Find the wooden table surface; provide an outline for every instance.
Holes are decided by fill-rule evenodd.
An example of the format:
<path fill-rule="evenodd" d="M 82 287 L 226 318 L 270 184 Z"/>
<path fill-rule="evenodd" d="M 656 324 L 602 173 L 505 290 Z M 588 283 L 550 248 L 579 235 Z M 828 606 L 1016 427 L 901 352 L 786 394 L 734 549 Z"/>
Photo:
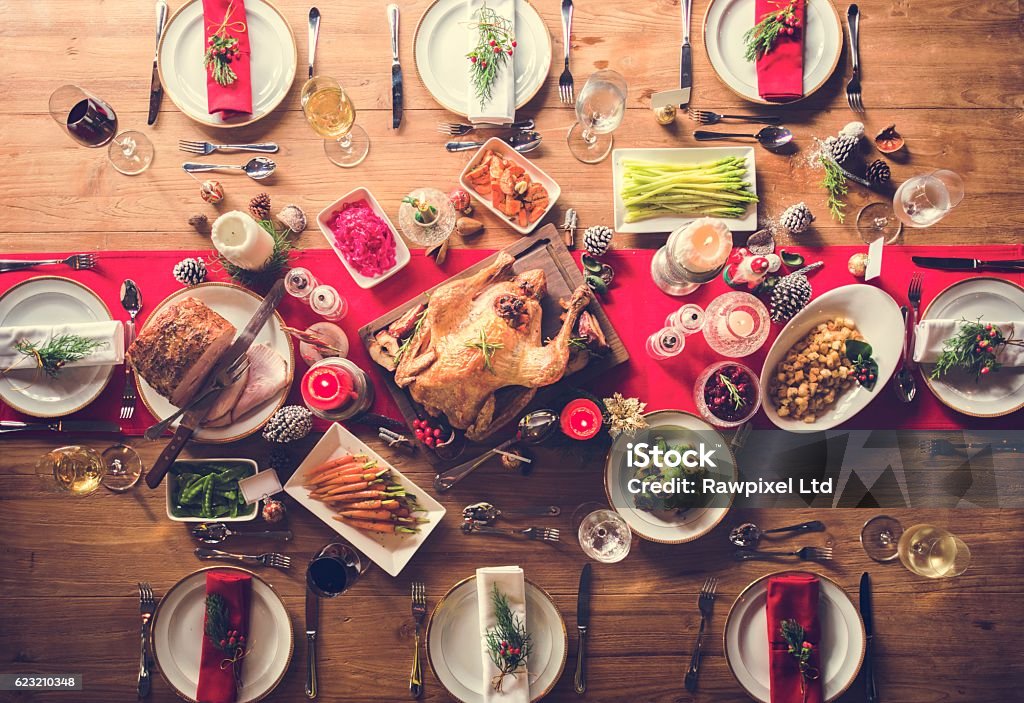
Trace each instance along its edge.
<path fill-rule="evenodd" d="M 770 571 L 768 563 L 732 564 L 725 539 L 729 527 L 746 519 L 775 526 L 812 518 L 826 520 L 839 558 L 822 572 L 834 577 L 854 599 L 861 571 L 871 571 L 875 586 L 878 680 L 883 702 L 990 701 L 1019 699 L 1024 667 L 1017 653 L 1023 628 L 1024 510 L 888 510 L 908 525 L 922 520 L 947 526 L 969 543 L 974 557 L 966 575 L 933 582 L 867 559 L 858 543 L 859 528 L 873 510 L 735 512 L 707 538 L 682 547 L 640 543 L 624 564 L 596 565 L 588 701 L 745 701 L 723 657 L 721 631 L 729 605 L 746 584 Z M 216 213 L 198 199 L 197 184 L 181 172 L 176 139 L 219 139 L 224 133 L 194 125 L 165 97 L 157 126 L 145 128 L 152 44 L 152 3 L 0 0 L 0 156 L 0 251 L 209 248 L 185 223 L 194 212 Z M 125 496 L 102 492 L 79 500 L 40 491 L 31 466 L 55 441 L 5 439 L 0 456 L 0 504 L 5 524 L 0 575 L 0 672 L 85 673 L 85 691 L 72 694 L 0 694 L 0 700 L 133 701 L 138 641 L 136 581 L 149 580 L 159 595 L 199 565 L 185 530 L 164 518 L 164 492 L 140 488 Z M 968 196 L 948 218 L 930 229 L 906 232 L 906 243 L 976 244 L 1020 242 L 1024 231 L 1017 167 L 1024 159 L 1020 128 L 1024 105 L 1024 48 L 1020 3 L 1003 0 L 864 1 L 861 26 L 865 120 L 869 134 L 894 121 L 909 149 L 892 165 L 895 181 L 942 166 L 964 175 Z M 410 581 L 425 581 L 430 604 L 478 566 L 517 563 L 552 594 L 573 634 L 577 578 L 585 559 L 568 533 L 574 507 L 602 497 L 599 466 L 547 453 L 531 479 L 503 476 L 490 467 L 442 498 L 450 514 L 398 579 L 373 568 L 349 593 L 323 606 L 320 669 L 323 701 L 403 701 L 411 652 Z M 279 111 L 261 122 L 229 133 L 232 141 L 279 141 L 279 175 L 266 187 L 278 206 L 294 201 L 312 214 L 354 186 L 368 186 L 394 215 L 400 197 L 417 185 L 452 188 L 466 157 L 444 153 L 434 123 L 453 117 L 434 104 L 417 77 L 411 53 L 415 23 L 430 0 L 402 2 L 401 50 L 406 86 L 406 116 L 401 130 L 391 131 L 388 34 L 383 1 L 324 4 L 317 70 L 342 79 L 373 142 L 363 165 L 346 171 L 331 166 L 298 109 L 299 79 Z M 648 109 L 650 95 L 678 82 L 679 8 L 677 2 L 580 0 L 575 11 L 572 66 L 578 91 L 591 70 L 610 66 L 630 81 L 630 108 L 615 141 L 619 146 L 694 146 L 691 123 L 681 116 L 671 128 L 658 127 Z M 582 227 L 612 221 L 610 162 L 586 167 L 569 156 L 562 137 L 574 114 L 557 100 L 561 47 L 557 1 L 536 2 L 552 37 L 555 55 L 549 80 L 522 114 L 534 116 L 546 140 L 536 161 L 564 187 L 561 205 L 578 209 Z M 46 114 L 48 93 L 65 82 L 80 83 L 113 104 L 124 128 L 142 128 L 156 145 L 157 159 L 146 174 L 130 179 L 111 170 L 102 153 L 75 146 Z M 845 226 L 829 220 L 816 172 L 799 153 L 788 158 L 757 151 L 762 220 L 803 199 L 819 216 L 807 244 L 857 243 L 852 216 L 870 197 L 853 185 Z M 505 508 L 557 502 L 564 512 L 550 523 L 568 535 L 561 549 L 467 537 L 458 532 L 460 506 L 483 497 Z M 335 533 L 292 504 L 288 521 L 297 538 L 284 548 L 300 565 L 289 573 L 264 572 L 286 601 L 297 638 L 292 666 L 270 701 L 304 701 L 303 562 Z M 803 149 L 854 119 L 842 94 L 848 62 L 845 50 L 838 69 L 820 92 L 792 108 L 779 108 Z M 694 106 L 722 111 L 751 109 L 717 80 L 704 53 L 700 29 L 708 1 L 697 0 L 694 13 Z M 722 580 L 696 696 L 681 686 L 697 627 L 696 592 L 710 574 Z M 304 75 L 307 2 L 278 2 L 293 29 Z M 226 208 L 239 208 L 264 187 L 225 173 Z M 487 230 L 476 246 L 497 248 L 517 236 L 486 213 Z M 571 635 L 569 666 L 548 700 L 571 701 L 576 638 Z M 395 465 L 425 486 L 433 474 L 423 462 L 396 457 Z M 263 443 L 252 439 L 229 449 L 197 449 L 259 458 Z M 618 246 L 658 246 L 663 236 L 618 236 Z M 172 702 L 176 697 L 157 676 L 151 699 Z M 449 699 L 428 670 L 426 699 Z M 861 679 L 840 700 L 864 700 Z M 148 464 L 158 448 L 134 441 Z M 301 245 L 322 246 L 318 233 L 309 230 Z M 351 314 L 348 332 L 364 321 Z"/>

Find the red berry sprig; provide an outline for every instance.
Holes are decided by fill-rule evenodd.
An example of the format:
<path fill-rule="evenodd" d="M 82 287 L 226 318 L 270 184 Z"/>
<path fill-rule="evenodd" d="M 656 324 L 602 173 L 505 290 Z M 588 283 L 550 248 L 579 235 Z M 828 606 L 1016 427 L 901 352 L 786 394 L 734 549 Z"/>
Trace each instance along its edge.
<path fill-rule="evenodd" d="M 797 14 L 797 0 L 789 0 L 788 4 L 777 11 L 764 14 L 759 22 L 744 34 L 743 40 L 746 48 L 745 57 L 747 61 L 755 61 L 771 51 L 780 36 L 794 36 L 800 31 L 801 21 Z"/>
<path fill-rule="evenodd" d="M 510 20 L 499 15 L 484 3 L 474 14 L 474 23 L 470 26 L 478 32 L 477 46 L 467 54 L 470 65 L 470 73 L 475 89 L 477 99 L 482 106 L 490 102 L 493 92 L 493 85 L 501 69 L 514 54 L 517 43 L 513 34 L 513 26 Z"/>
<path fill-rule="evenodd" d="M 956 335 L 944 342 L 943 349 L 936 362 L 930 377 L 937 379 L 955 369 L 961 369 L 974 374 L 977 379 L 999 369 L 1002 365 L 998 360 L 998 354 L 1006 345 L 1024 346 L 1024 341 L 1005 336 L 997 327 L 990 323 L 981 323 L 980 318 L 973 322 L 964 320 Z"/>

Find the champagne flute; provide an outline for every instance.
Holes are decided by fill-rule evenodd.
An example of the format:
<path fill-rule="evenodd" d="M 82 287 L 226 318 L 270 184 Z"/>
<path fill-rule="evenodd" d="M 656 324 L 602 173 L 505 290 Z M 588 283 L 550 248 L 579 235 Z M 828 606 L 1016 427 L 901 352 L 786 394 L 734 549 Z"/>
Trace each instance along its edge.
<path fill-rule="evenodd" d="M 570 129 L 567 136 L 567 142 L 574 157 L 585 163 L 598 163 L 608 156 L 613 146 L 614 141 L 611 133 L 618 128 L 624 118 L 627 93 L 627 84 L 622 75 L 613 70 L 605 69 L 592 74 L 588 79 L 579 94 L 575 106 L 578 121 Z"/>
<path fill-rule="evenodd" d="M 355 108 L 349 96 L 337 80 L 326 76 L 314 76 L 307 81 L 301 91 L 301 106 L 306 119 L 315 131 L 324 138 L 324 150 L 329 159 L 337 166 L 351 168 L 361 163 L 369 152 L 369 139 L 365 130 L 355 124 Z"/>
<path fill-rule="evenodd" d="M 932 226 L 946 216 L 964 198 L 964 183 L 960 176 L 949 170 L 938 170 L 931 173 L 913 177 L 901 184 L 894 197 L 894 209 L 897 217 L 910 227 L 921 228 Z"/>

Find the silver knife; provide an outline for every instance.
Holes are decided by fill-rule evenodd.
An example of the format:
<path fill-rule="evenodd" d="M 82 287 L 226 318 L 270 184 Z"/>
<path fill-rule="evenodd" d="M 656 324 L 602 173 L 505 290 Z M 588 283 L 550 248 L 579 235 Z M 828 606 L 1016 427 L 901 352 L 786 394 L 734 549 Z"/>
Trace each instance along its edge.
<path fill-rule="evenodd" d="M 121 428 L 118 423 L 107 421 L 57 420 L 53 422 L 33 422 L 29 423 L 17 421 L 0 421 L 0 434 L 27 431 L 78 432 L 121 433 Z"/>
<path fill-rule="evenodd" d="M 219 358 L 205 377 L 204 381 L 190 396 L 183 399 L 182 404 L 191 403 L 193 399 L 205 394 L 217 383 L 218 377 L 250 348 L 256 336 L 271 317 L 284 296 L 284 281 L 280 278 L 269 291 L 253 316 L 239 335 Z M 204 420 L 222 391 L 217 391 L 206 396 L 205 400 L 197 404 L 183 416 L 172 438 L 146 475 L 146 484 L 151 488 L 156 488 L 193 434 Z"/>
<path fill-rule="evenodd" d="M 680 70 L 680 88 L 683 93 L 680 103 L 680 107 L 684 107 L 689 101 L 692 84 L 692 55 L 690 41 L 690 29 L 692 9 L 692 0 L 683 0 L 682 5 L 683 21 L 683 43 L 681 47 Z"/>
<path fill-rule="evenodd" d="M 986 270 L 996 272 L 1024 272 L 1024 259 L 1004 260 L 993 260 L 989 261 L 960 257 L 939 257 L 913 256 L 912 261 L 916 264 L 925 268 L 954 271 L 975 271 Z"/>
<path fill-rule="evenodd" d="M 870 576 L 868 572 L 863 572 L 860 582 L 860 610 L 865 629 L 866 637 L 864 664 L 866 695 L 866 703 L 875 703 L 879 700 L 873 667 L 873 620 Z"/>
<path fill-rule="evenodd" d="M 308 78 L 313 78 L 314 72 L 315 55 L 316 51 L 319 32 L 320 20 L 320 12 L 317 7 L 312 7 L 309 12 L 309 34 L 308 39 L 309 43 L 308 50 Z"/>
<path fill-rule="evenodd" d="M 395 4 L 388 4 L 387 9 L 391 39 L 392 63 L 391 71 L 392 79 L 392 108 L 393 112 L 392 127 L 397 130 L 401 124 L 403 113 L 403 87 L 402 72 L 399 60 L 399 7 Z"/>
<path fill-rule="evenodd" d="M 161 39 L 166 24 L 168 8 L 166 0 L 156 0 L 156 47 L 153 61 L 147 125 L 153 125 L 157 118 L 163 92 L 158 69 L 158 52 Z"/>
<path fill-rule="evenodd" d="M 574 686 L 576 693 L 581 695 L 585 693 L 586 689 L 585 641 L 589 626 L 590 610 L 591 583 L 592 577 L 590 563 L 584 566 L 580 576 L 577 606 L 577 627 L 579 634 L 576 669 L 574 679 Z"/>
<path fill-rule="evenodd" d="M 319 604 L 319 597 L 307 587 L 305 604 L 307 651 L 307 675 L 305 691 L 307 697 L 314 700 L 318 694 L 316 660 L 316 641 L 318 630 Z"/>

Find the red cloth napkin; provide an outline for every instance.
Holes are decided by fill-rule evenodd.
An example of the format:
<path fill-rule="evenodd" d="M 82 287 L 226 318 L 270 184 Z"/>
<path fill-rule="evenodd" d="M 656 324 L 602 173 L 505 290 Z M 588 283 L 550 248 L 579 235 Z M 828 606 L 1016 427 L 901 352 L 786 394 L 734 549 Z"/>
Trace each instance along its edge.
<path fill-rule="evenodd" d="M 821 676 L 805 682 L 806 698 L 801 687 L 801 676 L 798 660 L 788 652 L 788 646 L 780 631 L 782 620 L 795 619 L 805 629 L 805 640 L 814 645 L 808 666 L 820 671 L 820 652 L 818 648 L 820 637 L 818 618 L 819 582 L 817 577 L 808 573 L 791 573 L 769 578 L 767 590 L 767 618 L 770 664 L 770 703 L 822 703 L 823 696 Z"/>
<path fill-rule="evenodd" d="M 793 35 L 779 35 L 770 51 L 757 60 L 756 65 L 759 95 L 767 101 L 791 101 L 803 97 L 803 70 L 804 36 L 806 25 L 805 0 L 796 0 L 795 15 L 799 20 L 799 27 Z M 785 0 L 755 0 L 755 23 L 760 22 L 765 15 L 775 13 L 789 6 Z"/>
<path fill-rule="evenodd" d="M 196 697 L 199 703 L 234 703 L 237 696 L 236 684 L 234 674 L 230 665 L 222 668 L 221 664 L 230 654 L 215 645 L 205 634 L 205 617 L 203 638 L 199 677 Z M 228 610 L 229 629 L 239 630 L 244 636 L 248 634 L 251 588 L 251 575 L 242 572 L 214 570 L 206 574 L 206 595 L 219 594 L 226 603 Z M 244 659 L 235 666 L 243 666 Z"/>
<path fill-rule="evenodd" d="M 250 41 L 244 0 L 203 0 L 205 36 L 207 40 L 224 24 L 228 35 L 237 39 L 238 54 L 234 57 L 231 66 L 236 75 L 236 80 L 224 87 L 213 79 L 211 72 L 207 69 L 208 110 L 210 114 L 220 113 L 223 119 L 239 113 L 248 114 L 252 112 L 252 97 L 250 57 Z M 204 53 L 209 44 L 204 41 Z"/>

